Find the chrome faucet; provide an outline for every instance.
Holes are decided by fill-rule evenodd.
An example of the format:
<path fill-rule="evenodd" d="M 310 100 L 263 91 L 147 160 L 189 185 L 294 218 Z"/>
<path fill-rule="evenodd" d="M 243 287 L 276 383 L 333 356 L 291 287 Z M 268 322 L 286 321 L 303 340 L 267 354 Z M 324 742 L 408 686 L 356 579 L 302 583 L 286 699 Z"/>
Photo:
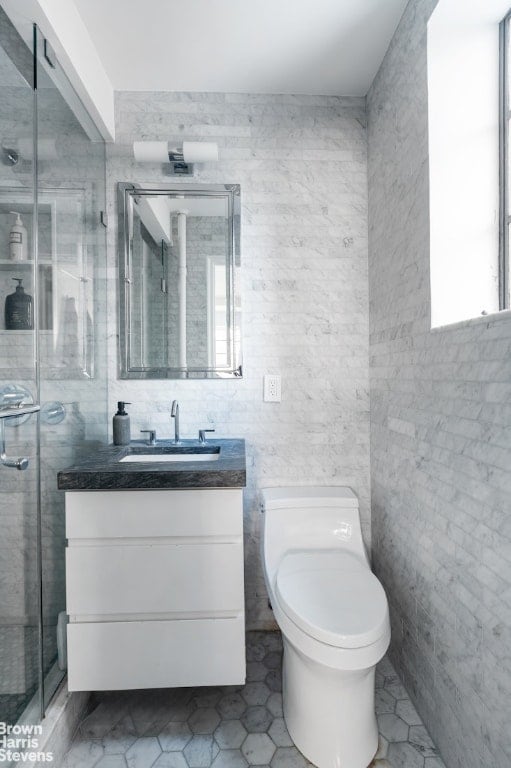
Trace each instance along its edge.
<path fill-rule="evenodd" d="M 155 430 L 151 430 L 147 429 L 149 430 L 140 430 L 142 434 L 143 433 L 148 433 L 149 435 L 148 439 L 147 440 L 147 444 L 150 446 L 155 446 L 157 441 L 156 440 L 156 432 Z"/>
<path fill-rule="evenodd" d="M 199 436 L 198 440 L 201 445 L 205 445 L 206 443 L 206 433 L 211 433 L 216 431 L 213 429 L 202 429 L 200 430 L 199 431 Z"/>
<path fill-rule="evenodd" d="M 177 400 L 173 400 L 171 408 L 171 418 L 174 418 L 174 444 L 180 444 L 179 421 L 179 405 Z"/>

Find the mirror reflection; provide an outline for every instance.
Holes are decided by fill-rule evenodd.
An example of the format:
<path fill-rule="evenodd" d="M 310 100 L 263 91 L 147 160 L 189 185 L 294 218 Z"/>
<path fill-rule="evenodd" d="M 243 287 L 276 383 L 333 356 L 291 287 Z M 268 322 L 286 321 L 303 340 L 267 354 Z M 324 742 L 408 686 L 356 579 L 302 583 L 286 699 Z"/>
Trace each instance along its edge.
<path fill-rule="evenodd" d="M 121 378 L 215 378 L 241 375 L 237 270 L 239 263 L 239 186 L 233 185 L 149 189 L 120 183 L 121 243 L 120 266 L 121 325 Z"/>

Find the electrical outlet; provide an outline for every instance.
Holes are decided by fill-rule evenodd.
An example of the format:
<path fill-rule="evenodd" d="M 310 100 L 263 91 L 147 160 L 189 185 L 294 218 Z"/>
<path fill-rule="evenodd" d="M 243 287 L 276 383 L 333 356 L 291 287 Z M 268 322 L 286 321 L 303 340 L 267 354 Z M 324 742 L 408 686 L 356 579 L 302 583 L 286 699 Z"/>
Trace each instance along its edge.
<path fill-rule="evenodd" d="M 276 375 L 267 374 L 264 376 L 263 399 L 266 402 L 281 402 L 281 375 Z"/>

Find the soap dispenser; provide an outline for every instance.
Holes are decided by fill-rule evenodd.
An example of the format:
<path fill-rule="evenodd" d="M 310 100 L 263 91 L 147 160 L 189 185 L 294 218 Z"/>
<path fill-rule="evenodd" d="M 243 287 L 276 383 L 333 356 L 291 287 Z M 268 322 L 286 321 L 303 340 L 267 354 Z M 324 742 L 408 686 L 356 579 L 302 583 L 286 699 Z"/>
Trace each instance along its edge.
<path fill-rule="evenodd" d="M 10 213 L 16 216 L 16 219 L 10 230 L 9 239 L 9 256 L 11 261 L 23 261 L 27 259 L 27 231 L 23 224 L 20 213 L 15 211 L 10 211 Z"/>
<path fill-rule="evenodd" d="M 5 302 L 5 326 L 6 330 L 33 330 L 33 306 L 32 297 L 26 293 L 23 287 L 21 278 L 11 278 L 18 282 L 14 293 L 7 295 Z"/>
<path fill-rule="evenodd" d="M 113 441 L 114 445 L 129 445 L 130 441 L 130 418 L 125 409 L 125 405 L 131 403 L 124 401 L 119 401 L 117 413 L 113 416 Z"/>

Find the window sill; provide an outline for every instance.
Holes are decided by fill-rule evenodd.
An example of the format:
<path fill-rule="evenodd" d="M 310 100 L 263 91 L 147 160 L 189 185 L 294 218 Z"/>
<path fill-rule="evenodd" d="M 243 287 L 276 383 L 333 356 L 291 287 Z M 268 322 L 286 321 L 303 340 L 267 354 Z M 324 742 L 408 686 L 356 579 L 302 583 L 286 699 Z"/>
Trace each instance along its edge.
<path fill-rule="evenodd" d="M 462 329 L 467 327 L 476 326 L 483 324 L 493 324 L 502 321 L 511 321 L 511 308 L 493 313 L 463 320 L 458 322 L 441 325 L 430 328 L 430 332 L 435 333 Z"/>

